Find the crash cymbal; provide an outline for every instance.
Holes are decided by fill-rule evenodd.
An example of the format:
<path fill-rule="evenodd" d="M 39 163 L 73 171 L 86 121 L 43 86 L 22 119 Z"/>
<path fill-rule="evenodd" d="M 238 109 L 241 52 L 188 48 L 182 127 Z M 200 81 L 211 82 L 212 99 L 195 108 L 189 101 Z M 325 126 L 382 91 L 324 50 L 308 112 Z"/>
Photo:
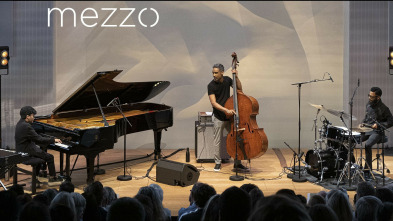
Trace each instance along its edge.
<path fill-rule="evenodd" d="M 357 128 L 352 128 L 352 132 L 353 131 L 361 133 L 364 133 L 373 131 L 373 129 L 372 128 L 364 127 L 355 127 Z"/>
<path fill-rule="evenodd" d="M 332 109 L 326 109 L 327 112 L 338 117 L 342 116 L 342 117 L 346 119 L 350 119 L 350 114 L 343 112 L 345 111 L 340 111 Z M 357 118 L 356 117 L 352 115 L 352 120 L 357 120 Z"/>
<path fill-rule="evenodd" d="M 310 105 L 318 109 L 326 109 L 322 106 L 324 105 L 318 105 L 309 103 Z"/>

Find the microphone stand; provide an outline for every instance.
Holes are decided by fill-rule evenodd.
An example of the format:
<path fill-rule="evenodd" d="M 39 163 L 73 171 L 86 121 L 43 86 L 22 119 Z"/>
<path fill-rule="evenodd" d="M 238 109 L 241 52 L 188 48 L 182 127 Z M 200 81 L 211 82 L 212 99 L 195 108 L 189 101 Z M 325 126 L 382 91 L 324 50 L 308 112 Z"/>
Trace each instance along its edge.
<path fill-rule="evenodd" d="M 314 82 L 332 80 L 330 79 L 317 79 L 313 80 L 304 82 L 300 82 L 291 84 L 292 85 L 297 85 L 298 89 L 298 105 L 299 103 L 298 110 L 298 155 L 300 155 L 300 150 L 301 126 L 301 118 L 300 120 L 301 112 L 301 104 L 300 100 L 301 94 L 301 86 L 304 84 L 306 84 Z M 299 163 L 299 173 L 297 177 L 296 174 L 296 170 L 294 170 L 294 172 L 292 180 L 294 182 L 305 182 L 307 181 L 306 178 L 301 176 L 300 171 L 300 160 Z"/>
<path fill-rule="evenodd" d="M 294 161 L 293 167 L 293 171 L 297 170 L 296 169 L 295 167 L 296 163 L 296 159 L 300 162 L 302 162 L 305 166 L 305 168 L 310 168 L 310 167 L 306 162 L 301 159 L 304 154 L 302 151 L 300 154 L 295 153 L 297 152 L 291 148 L 290 145 L 289 145 L 285 142 L 284 142 L 289 149 L 293 152 L 293 163 Z M 293 178 L 294 175 L 293 174 L 289 174 L 288 173 L 287 178 Z M 299 172 L 300 170 L 302 168 L 299 168 Z"/>
<path fill-rule="evenodd" d="M 114 106 L 117 108 L 122 115 L 124 120 L 124 125 L 123 123 L 124 129 L 124 152 L 123 169 L 123 175 L 121 175 L 117 176 L 117 180 L 121 181 L 125 181 L 132 180 L 132 176 L 128 175 L 125 174 L 126 162 L 126 146 L 127 124 L 131 126 L 129 127 L 132 127 L 132 125 L 125 116 L 121 109 L 116 101 L 117 100 L 114 100 L 113 105 Z"/>
<path fill-rule="evenodd" d="M 350 128 L 348 128 L 349 132 L 349 143 L 348 141 L 349 148 L 349 152 L 347 157 L 348 163 L 349 161 L 348 174 L 348 182 L 349 188 L 347 189 L 351 189 L 352 182 L 351 181 L 351 176 L 350 172 L 352 165 L 351 159 L 352 153 L 352 142 L 353 138 L 352 134 L 353 112 L 353 99 L 356 93 L 358 88 L 359 88 L 359 81 L 358 84 L 349 103 L 350 107 Z"/>

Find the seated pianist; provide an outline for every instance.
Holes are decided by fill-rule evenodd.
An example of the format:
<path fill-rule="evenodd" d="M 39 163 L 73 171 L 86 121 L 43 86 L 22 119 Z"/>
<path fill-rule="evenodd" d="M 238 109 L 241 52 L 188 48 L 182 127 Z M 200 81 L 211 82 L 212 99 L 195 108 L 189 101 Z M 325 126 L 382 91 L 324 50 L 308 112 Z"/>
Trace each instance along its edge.
<path fill-rule="evenodd" d="M 49 171 L 50 178 L 48 180 L 48 185 L 54 185 L 59 184 L 64 180 L 60 177 L 56 177 L 56 172 L 54 163 L 54 159 L 53 155 L 46 152 L 40 149 L 41 148 L 35 144 L 37 143 L 50 145 L 48 144 L 56 143 L 61 144 L 61 140 L 54 138 L 43 137 L 36 133 L 36 132 L 31 125 L 35 118 L 36 111 L 33 107 L 29 106 L 21 107 L 20 114 L 21 118 L 16 125 L 15 131 L 15 135 L 16 151 L 21 152 L 28 153 L 30 156 L 35 157 L 42 159 L 47 163 Z M 36 169 L 39 171 L 40 167 Z"/>

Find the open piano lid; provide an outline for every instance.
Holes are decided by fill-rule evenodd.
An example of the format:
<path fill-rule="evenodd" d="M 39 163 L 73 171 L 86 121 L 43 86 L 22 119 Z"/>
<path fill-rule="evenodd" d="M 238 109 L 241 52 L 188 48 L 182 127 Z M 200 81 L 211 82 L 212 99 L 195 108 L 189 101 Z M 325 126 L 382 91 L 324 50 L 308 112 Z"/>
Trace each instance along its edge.
<path fill-rule="evenodd" d="M 167 88 L 171 83 L 167 81 L 139 82 L 128 83 L 126 82 L 117 82 L 113 80 L 123 70 L 113 70 L 115 71 L 97 72 L 71 95 L 57 107 L 53 111 L 54 114 L 76 110 L 81 110 L 98 107 L 97 100 L 92 85 L 94 85 L 97 94 L 100 102 L 103 107 L 107 105 L 112 99 L 118 97 L 122 104 L 129 103 L 136 103 L 151 99 Z"/>

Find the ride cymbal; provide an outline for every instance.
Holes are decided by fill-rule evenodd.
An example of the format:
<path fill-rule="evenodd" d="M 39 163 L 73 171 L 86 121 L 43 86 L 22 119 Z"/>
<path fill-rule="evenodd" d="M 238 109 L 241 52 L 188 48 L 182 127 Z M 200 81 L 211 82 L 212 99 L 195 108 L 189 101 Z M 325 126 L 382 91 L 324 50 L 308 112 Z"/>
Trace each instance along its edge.
<path fill-rule="evenodd" d="M 345 111 L 340 111 L 332 109 L 326 109 L 327 112 L 335 116 L 339 117 L 343 116 L 342 117 L 346 119 L 350 119 L 350 114 L 343 112 Z M 357 118 L 356 117 L 352 115 L 352 120 L 357 120 Z"/>

